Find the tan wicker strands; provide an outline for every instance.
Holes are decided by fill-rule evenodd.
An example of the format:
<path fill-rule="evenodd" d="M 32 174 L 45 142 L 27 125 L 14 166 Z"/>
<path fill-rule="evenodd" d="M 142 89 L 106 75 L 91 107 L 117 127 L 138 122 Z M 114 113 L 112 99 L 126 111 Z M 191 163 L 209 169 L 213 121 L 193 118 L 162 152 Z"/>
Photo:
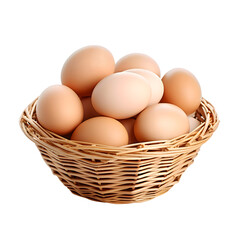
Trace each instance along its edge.
<path fill-rule="evenodd" d="M 43 158 L 52 171 L 72 193 L 94 200 L 113 203 L 126 203 L 146 201 L 164 193 L 168 191 L 172 186 L 178 182 L 182 174 L 193 161 L 199 150 L 202 144 L 208 140 L 216 129 L 219 123 L 217 115 L 213 106 L 203 98 L 195 117 L 202 122 L 200 126 L 190 133 L 168 141 L 159 141 L 140 143 L 119 147 L 106 146 L 72 141 L 48 131 L 40 126 L 36 120 L 35 110 L 37 99 L 28 106 L 23 113 L 20 120 L 20 126 L 27 137 L 36 144 Z"/>

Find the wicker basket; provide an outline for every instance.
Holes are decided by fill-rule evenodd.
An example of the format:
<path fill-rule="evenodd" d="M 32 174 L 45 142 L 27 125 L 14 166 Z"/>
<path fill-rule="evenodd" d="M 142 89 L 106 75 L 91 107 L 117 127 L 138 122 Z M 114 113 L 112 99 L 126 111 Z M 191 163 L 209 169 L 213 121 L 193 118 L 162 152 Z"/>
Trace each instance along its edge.
<path fill-rule="evenodd" d="M 40 126 L 36 120 L 36 116 L 35 112 L 37 99 L 27 107 L 23 113 L 20 120 L 20 126 L 27 137 L 36 144 L 43 158 L 52 171 L 71 192 L 89 199 L 103 202 L 116 203 L 123 203 L 140 202 L 148 200 L 167 192 L 172 186 L 178 182 L 181 176 L 188 166 L 192 164 L 194 158 L 197 154 L 202 144 L 208 140 L 216 129 L 219 123 L 217 115 L 213 106 L 203 98 L 195 116 L 202 124 L 193 131 L 174 139 L 166 141 L 158 141 L 133 144 L 121 147 L 116 147 L 72 141 L 51 132 Z"/>

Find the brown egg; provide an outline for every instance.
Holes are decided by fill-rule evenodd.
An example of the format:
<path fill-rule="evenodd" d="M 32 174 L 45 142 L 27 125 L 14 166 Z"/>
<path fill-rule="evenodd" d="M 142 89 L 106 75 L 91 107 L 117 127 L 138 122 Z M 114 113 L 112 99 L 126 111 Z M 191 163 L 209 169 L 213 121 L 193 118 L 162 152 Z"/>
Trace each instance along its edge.
<path fill-rule="evenodd" d="M 115 72 L 119 72 L 124 71 L 130 69 L 134 69 L 136 68 L 141 69 L 145 69 L 153 72 L 159 76 L 160 78 L 160 69 L 157 63 L 152 58 L 145 54 L 139 53 L 131 53 L 133 54 L 129 54 L 123 57 L 116 63 Z"/>
<path fill-rule="evenodd" d="M 149 102 L 148 105 L 149 106 L 153 104 L 159 103 L 163 95 L 164 89 L 164 87 L 162 82 L 160 78 L 154 73 L 148 70 L 142 69 L 130 69 L 126 71 L 128 72 L 132 72 L 140 75 L 144 77 L 145 79 L 149 84 L 151 88 L 151 97 Z"/>
<path fill-rule="evenodd" d="M 143 77 L 136 73 L 124 72 L 120 73 L 116 73 L 108 76 L 99 82 L 94 89 L 92 95 L 92 104 L 94 108 L 99 114 L 111 117 L 117 119 L 124 119 L 129 118 L 134 116 L 140 112 L 148 105 L 151 95 L 151 90 L 150 86 Z"/>
<path fill-rule="evenodd" d="M 79 125 L 83 119 L 83 109 L 81 101 L 78 96 L 73 90 L 66 86 L 60 85 L 55 85 L 49 87 L 43 91 L 39 98 L 37 102 L 36 111 L 37 119 L 40 124 L 45 128 L 51 131 L 60 135 L 65 135 L 69 133 L 75 129 Z"/>
<path fill-rule="evenodd" d="M 193 117 L 189 116 L 188 117 L 188 118 L 190 126 L 190 132 L 191 132 L 195 129 L 201 124 L 200 121 L 199 121 Z"/>
<path fill-rule="evenodd" d="M 184 110 L 187 115 L 191 114 L 197 110 L 200 104 L 202 95 L 201 94 L 201 89 L 199 84 L 197 80 L 194 75 L 190 72 L 184 69 L 178 68 L 174 69 L 173 69 L 166 73 L 162 79 L 162 81 L 164 85 L 164 93 L 161 102 L 170 103 L 177 105 L 179 107 Z"/>
<path fill-rule="evenodd" d="M 73 133 L 71 138 L 72 140 L 81 141 L 100 144 L 115 146 L 120 146 L 127 145 L 128 143 L 128 134 L 124 126 L 118 121 L 112 118 L 99 116 L 100 117 L 95 117 L 87 120 L 83 122 L 77 127 Z"/>
<path fill-rule="evenodd" d="M 137 141 L 141 141 L 168 140 L 189 132 L 189 123 L 188 118 L 184 111 L 178 107 L 174 105 L 166 103 L 158 103 L 160 104 L 155 104 L 148 107 L 142 112 L 138 116 L 134 125 L 134 131 Z"/>
<path fill-rule="evenodd" d="M 67 86 L 71 88 L 81 97 L 86 96 L 90 96 L 92 91 L 95 86 L 100 80 L 114 72 L 115 64 L 114 59 L 112 55 L 106 48 L 99 46 L 87 46 L 73 53 L 66 61 L 62 69 L 61 77 L 62 81 L 62 84 Z"/>
<path fill-rule="evenodd" d="M 95 117 L 100 115 L 100 114 L 96 112 L 92 105 L 91 101 L 91 97 L 83 97 L 85 98 L 81 98 L 82 103 L 83 107 L 84 114 L 83 121 L 87 120 L 87 119 Z"/>
<path fill-rule="evenodd" d="M 129 139 L 129 144 L 135 143 L 137 142 L 136 138 L 134 134 L 134 126 L 135 120 L 134 118 L 131 118 L 127 119 L 119 120 L 123 125 L 126 129 L 128 133 Z"/>

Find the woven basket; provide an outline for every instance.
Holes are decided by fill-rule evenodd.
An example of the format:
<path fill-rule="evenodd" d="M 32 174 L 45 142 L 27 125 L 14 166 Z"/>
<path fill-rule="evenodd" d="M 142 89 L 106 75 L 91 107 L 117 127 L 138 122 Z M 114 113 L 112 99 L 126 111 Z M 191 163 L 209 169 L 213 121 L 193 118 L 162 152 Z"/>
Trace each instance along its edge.
<path fill-rule="evenodd" d="M 157 141 L 133 144 L 121 147 L 105 146 L 103 145 L 72 141 L 51 132 L 40 126 L 36 120 L 36 100 L 27 107 L 23 113 L 20 120 L 20 126 L 27 137 L 36 144 L 43 158 L 52 171 L 71 192 L 89 199 L 103 202 L 116 203 L 123 203 L 140 202 L 148 200 L 167 192 L 171 187 L 179 181 L 181 176 L 188 166 L 192 164 L 194 158 L 197 154 L 202 144 L 208 140 L 216 129 L 219 123 L 217 115 L 213 106 L 203 98 L 195 116 L 202 124 L 193 131 L 174 139 L 165 141 Z"/>

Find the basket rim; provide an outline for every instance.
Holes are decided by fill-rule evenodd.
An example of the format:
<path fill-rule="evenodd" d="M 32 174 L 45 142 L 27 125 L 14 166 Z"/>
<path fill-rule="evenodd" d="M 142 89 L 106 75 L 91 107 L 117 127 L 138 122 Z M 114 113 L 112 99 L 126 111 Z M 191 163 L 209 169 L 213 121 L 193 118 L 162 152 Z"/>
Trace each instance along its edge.
<path fill-rule="evenodd" d="M 195 116 L 201 123 L 197 128 L 190 132 L 169 140 L 164 140 L 144 142 L 140 142 L 126 145 L 119 147 L 76 141 L 70 140 L 64 137 L 54 133 L 42 127 L 36 120 L 36 116 L 35 113 L 38 96 L 33 102 L 29 104 L 23 112 L 20 118 L 20 127 L 26 136 L 37 145 L 41 144 L 51 148 L 56 148 L 65 152 L 71 149 L 71 152 L 76 154 L 81 150 L 87 152 L 92 152 L 96 153 L 96 151 L 102 154 L 106 152 L 108 156 L 112 153 L 119 156 L 127 154 L 131 154 L 143 152 L 147 153 L 152 150 L 157 150 L 163 153 L 169 150 L 173 153 L 176 151 L 180 151 L 189 147 L 196 149 L 202 144 L 209 139 L 218 126 L 220 121 L 213 105 L 204 98 L 201 99 L 201 102 Z"/>

